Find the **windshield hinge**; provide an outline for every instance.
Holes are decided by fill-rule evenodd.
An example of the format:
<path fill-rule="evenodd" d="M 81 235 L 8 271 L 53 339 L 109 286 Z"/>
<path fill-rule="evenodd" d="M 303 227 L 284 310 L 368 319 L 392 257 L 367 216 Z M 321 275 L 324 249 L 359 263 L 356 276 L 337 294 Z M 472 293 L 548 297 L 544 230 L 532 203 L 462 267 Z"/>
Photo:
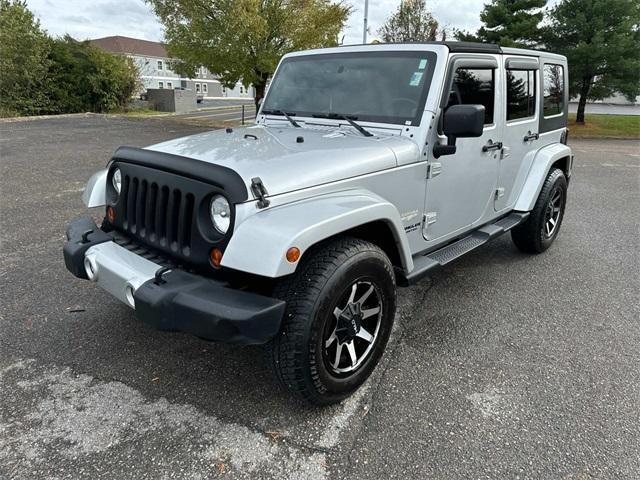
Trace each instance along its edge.
<path fill-rule="evenodd" d="M 431 162 L 428 166 L 428 173 L 427 178 L 433 178 L 441 173 L 442 169 L 442 164 L 439 162 Z"/>
<path fill-rule="evenodd" d="M 268 193 L 260 178 L 256 177 L 252 179 L 251 190 L 255 198 L 258 200 L 257 205 L 260 209 L 268 207 L 270 205 L 270 201 L 266 197 Z"/>

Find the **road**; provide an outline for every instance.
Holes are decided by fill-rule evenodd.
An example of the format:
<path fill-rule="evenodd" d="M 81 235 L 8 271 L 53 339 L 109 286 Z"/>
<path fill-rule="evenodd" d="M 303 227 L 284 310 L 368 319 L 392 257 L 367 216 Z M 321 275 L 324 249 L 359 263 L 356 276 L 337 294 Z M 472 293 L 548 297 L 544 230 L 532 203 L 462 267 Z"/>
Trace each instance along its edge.
<path fill-rule="evenodd" d="M 212 120 L 226 122 L 239 122 L 242 118 L 242 109 L 243 103 L 245 110 L 245 119 L 248 123 L 252 121 L 255 116 L 255 108 L 251 99 L 246 100 L 211 100 L 199 105 L 197 110 L 185 114 L 175 115 L 176 118 L 184 120 Z M 619 115 L 640 115 L 640 105 L 589 104 L 586 106 L 586 114 Z M 574 114 L 577 110 L 577 103 L 570 103 L 569 107 L 569 111 Z"/>
<path fill-rule="evenodd" d="M 118 145 L 144 146 L 204 129 L 157 119 L 137 120 L 96 116 L 0 123 L 0 306 L 0 479 L 180 478 L 279 479 L 407 479 L 528 478 L 535 479 L 640 478 L 640 341 L 639 260 L 640 147 L 637 141 L 573 141 L 576 159 L 565 223 L 555 245 L 542 256 L 521 255 L 505 235 L 451 265 L 432 279 L 401 292 L 396 328 L 382 364 L 360 392 L 341 405 L 320 409 L 298 403 L 276 387 L 261 361 L 260 348 L 218 345 L 180 334 L 156 332 L 140 324 L 130 309 L 89 283 L 73 278 L 64 268 L 61 251 L 66 223 L 86 213 L 79 196 L 90 174 L 103 166 Z"/>
<path fill-rule="evenodd" d="M 211 120 L 225 122 L 238 122 L 242 120 L 243 116 L 243 107 L 245 122 L 249 123 L 254 121 L 255 115 L 255 107 L 252 101 L 246 101 L 246 102 L 234 100 L 225 102 L 219 101 L 209 101 L 195 111 L 183 114 L 172 116 L 179 120 L 195 120 L 199 121 L 204 120 Z"/>
<path fill-rule="evenodd" d="M 589 114 L 618 115 L 631 115 L 635 116 L 640 115 L 640 105 L 626 105 L 602 103 L 590 103 L 586 105 L 586 113 Z M 569 113 L 577 113 L 577 102 L 571 102 L 569 105 Z"/>

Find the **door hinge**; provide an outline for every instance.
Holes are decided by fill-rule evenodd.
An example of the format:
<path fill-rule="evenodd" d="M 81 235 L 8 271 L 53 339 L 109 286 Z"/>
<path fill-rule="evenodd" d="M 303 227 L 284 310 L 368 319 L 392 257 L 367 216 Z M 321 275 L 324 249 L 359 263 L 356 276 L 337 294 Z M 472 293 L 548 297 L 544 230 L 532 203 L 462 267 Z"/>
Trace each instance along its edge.
<path fill-rule="evenodd" d="M 510 156 L 511 152 L 510 151 L 511 149 L 512 148 L 503 146 L 501 153 L 501 160 Z"/>
<path fill-rule="evenodd" d="M 497 199 L 503 197 L 505 193 L 505 188 L 499 187 L 501 188 L 497 188 L 495 192 L 495 198 Z"/>
<path fill-rule="evenodd" d="M 433 178 L 441 173 L 442 169 L 442 164 L 439 162 L 431 162 L 428 166 L 427 178 Z"/>
<path fill-rule="evenodd" d="M 423 215 L 423 219 L 424 227 L 426 228 L 437 221 L 437 212 L 427 212 L 427 213 Z"/>

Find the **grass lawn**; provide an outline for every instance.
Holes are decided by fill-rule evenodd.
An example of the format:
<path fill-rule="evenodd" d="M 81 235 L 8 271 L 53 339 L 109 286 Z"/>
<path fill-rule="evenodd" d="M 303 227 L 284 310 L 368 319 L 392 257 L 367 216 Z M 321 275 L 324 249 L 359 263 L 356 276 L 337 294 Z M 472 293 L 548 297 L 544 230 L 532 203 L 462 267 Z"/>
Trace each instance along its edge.
<path fill-rule="evenodd" d="M 640 116 L 622 115 L 601 115 L 585 114 L 585 125 L 579 125 L 575 123 L 576 114 L 569 114 L 569 138 L 611 138 L 640 139 Z"/>

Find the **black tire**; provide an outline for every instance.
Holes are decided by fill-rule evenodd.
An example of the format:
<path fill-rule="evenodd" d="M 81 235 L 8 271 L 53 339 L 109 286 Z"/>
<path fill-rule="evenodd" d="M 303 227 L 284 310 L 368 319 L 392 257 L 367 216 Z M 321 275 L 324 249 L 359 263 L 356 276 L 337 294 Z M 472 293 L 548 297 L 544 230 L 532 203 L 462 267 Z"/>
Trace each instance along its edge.
<path fill-rule="evenodd" d="M 536 254 L 541 253 L 548 249 L 558 235 L 564 214 L 567 196 L 567 181 L 562 169 L 553 169 L 547 177 L 534 207 L 526 221 L 511 231 L 512 239 L 516 246 L 523 252 Z M 549 214 L 553 208 L 552 202 L 559 195 L 557 218 L 552 226 Z"/>
<path fill-rule="evenodd" d="M 359 239 L 348 237 L 340 237 L 319 245 L 305 254 L 295 274 L 282 280 L 276 286 L 273 296 L 285 300 L 287 304 L 280 333 L 265 346 L 265 357 L 280 383 L 294 395 L 314 404 L 325 405 L 339 402 L 353 393 L 370 375 L 381 358 L 390 334 L 394 319 L 396 306 L 396 285 L 392 265 L 385 253 L 375 245 Z M 341 343 L 336 335 L 349 304 L 356 292 L 371 291 L 361 306 L 373 301 L 377 302 L 379 313 L 359 320 L 358 326 L 348 332 L 352 335 L 357 331 L 356 338 L 351 338 L 354 351 L 362 350 L 362 359 L 354 363 L 350 350 L 343 352 L 346 343 Z M 378 326 L 369 347 L 360 337 L 360 329 L 366 334 L 365 322 L 372 322 L 372 316 Z M 340 316 L 333 313 L 341 308 L 338 304 L 344 299 L 345 292 L 350 296 Z M 354 370 L 346 373 L 334 371 L 344 365 Z M 360 313 L 376 311 L 370 305 Z M 347 335 L 342 327 L 339 335 Z M 335 354 L 331 355 L 331 348 L 335 348 Z"/>

